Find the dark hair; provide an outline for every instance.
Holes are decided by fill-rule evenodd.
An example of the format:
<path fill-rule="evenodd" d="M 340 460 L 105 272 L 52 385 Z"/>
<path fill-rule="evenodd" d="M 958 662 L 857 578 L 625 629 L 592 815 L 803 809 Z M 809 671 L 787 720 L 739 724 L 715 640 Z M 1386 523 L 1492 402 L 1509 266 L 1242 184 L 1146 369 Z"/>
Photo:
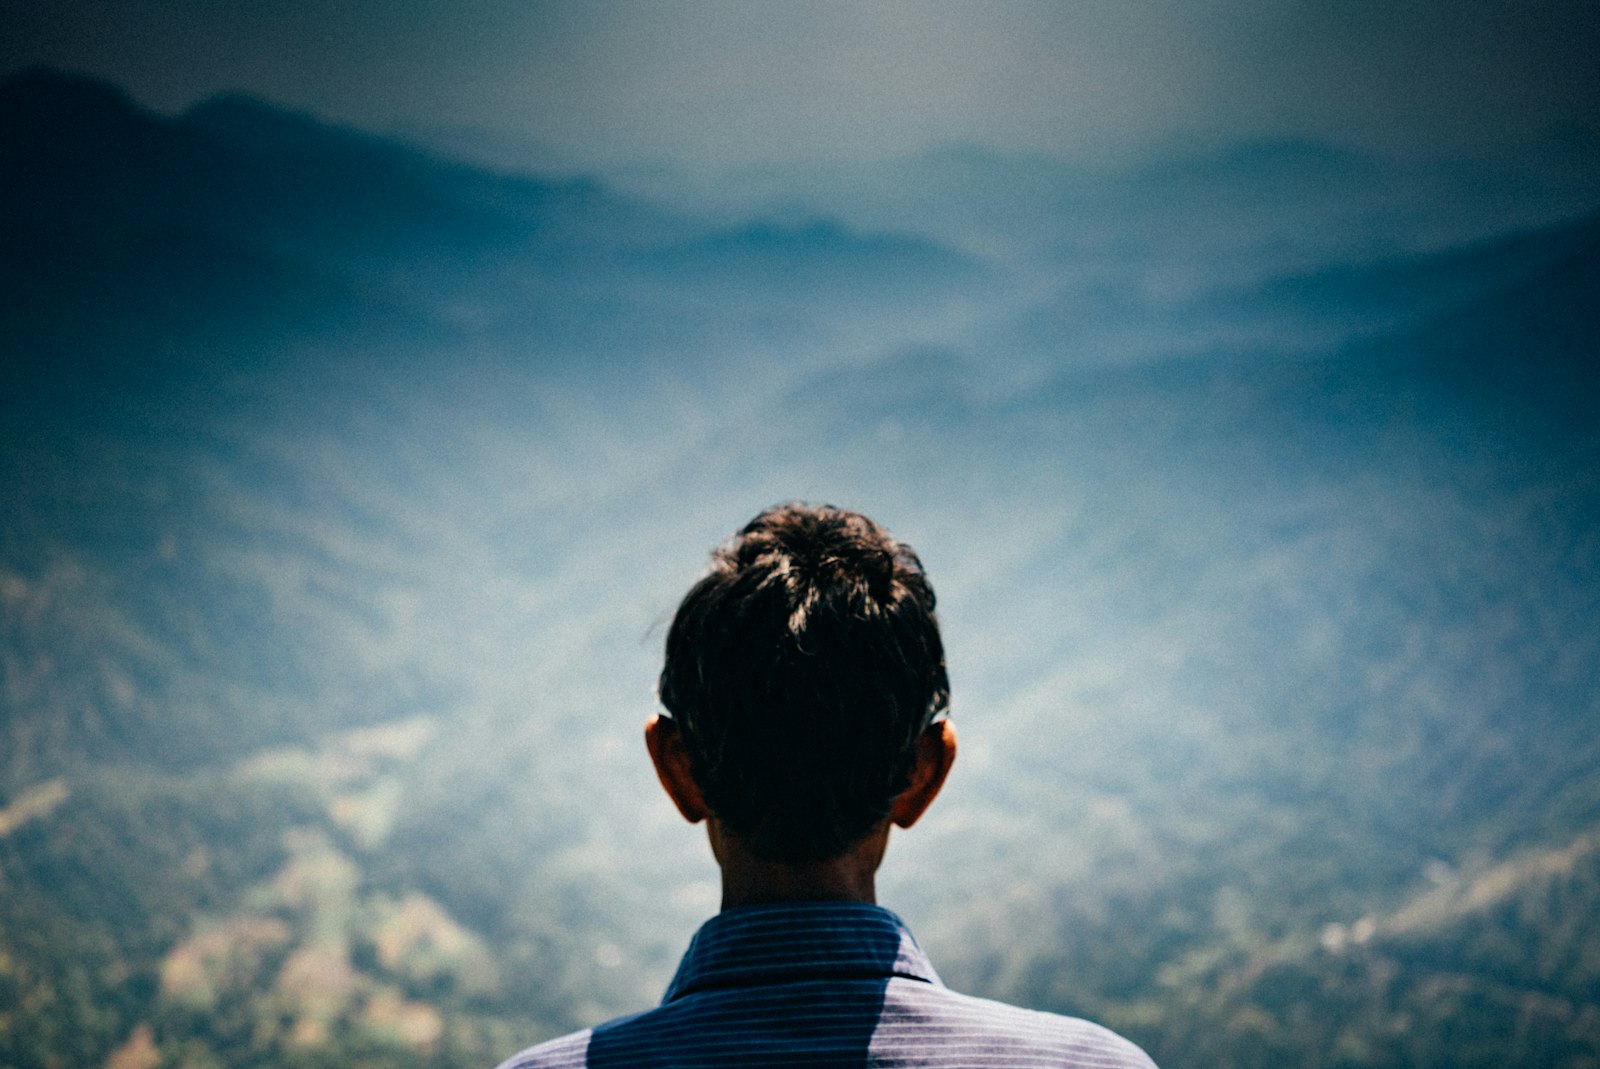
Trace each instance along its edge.
<path fill-rule="evenodd" d="M 660 701 L 679 726 L 697 782 L 712 813 L 759 857 L 796 864 L 836 857 L 886 817 L 894 796 L 904 789 L 917 738 L 949 704 L 949 689 L 932 588 L 915 553 L 866 516 L 828 506 L 787 504 L 764 511 L 712 555 L 712 570 L 688 591 L 670 627 L 659 685 Z"/>

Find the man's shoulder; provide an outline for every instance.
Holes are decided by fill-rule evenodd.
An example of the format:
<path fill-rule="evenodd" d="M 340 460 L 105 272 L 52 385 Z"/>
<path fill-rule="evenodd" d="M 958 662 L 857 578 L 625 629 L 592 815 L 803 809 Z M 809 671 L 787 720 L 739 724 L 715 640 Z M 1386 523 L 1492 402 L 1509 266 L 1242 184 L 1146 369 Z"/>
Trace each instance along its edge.
<path fill-rule="evenodd" d="M 1138 1046 L 1109 1029 L 1089 1021 L 967 995 L 917 981 L 889 984 L 870 1030 L 856 1041 L 884 1064 L 994 1067 L 1022 1064 L 1077 1069 L 1155 1069 L 1154 1063 Z M 708 1039 L 702 1019 L 689 1032 L 694 1041 L 685 1044 L 683 1011 L 697 1018 L 704 1008 L 691 998 L 675 1012 L 654 1009 L 609 1021 L 597 1030 L 615 1041 L 591 1049 L 597 1029 L 575 1032 L 529 1048 L 502 1063 L 497 1069 L 590 1069 L 593 1063 L 605 1066 L 631 1064 L 696 1065 L 690 1049 L 701 1050 Z M 761 1064 L 772 1064 L 773 1049 L 765 1043 Z"/>
<path fill-rule="evenodd" d="M 944 1055 L 960 1061 L 965 1050 L 972 1065 L 1006 1065 L 1009 1057 L 1032 1064 L 1094 1067 L 1098 1069 L 1155 1069 L 1153 1061 L 1139 1046 L 1110 1029 L 1087 1020 L 959 993 L 946 987 L 911 983 L 893 986 L 888 993 L 873 1044 L 875 1049 L 924 1049 L 935 1040 Z"/>
<path fill-rule="evenodd" d="M 522 1051 L 501 1063 L 496 1069 L 584 1069 L 591 1033 L 589 1029 L 553 1039 Z"/>
<path fill-rule="evenodd" d="M 584 1069 L 588 1064 L 588 1056 L 595 1029 L 585 1029 L 555 1038 L 526 1049 L 501 1063 L 496 1069 Z M 602 1027 L 615 1027 L 649 1015 L 656 1011 L 643 1011 L 614 1019 Z"/>

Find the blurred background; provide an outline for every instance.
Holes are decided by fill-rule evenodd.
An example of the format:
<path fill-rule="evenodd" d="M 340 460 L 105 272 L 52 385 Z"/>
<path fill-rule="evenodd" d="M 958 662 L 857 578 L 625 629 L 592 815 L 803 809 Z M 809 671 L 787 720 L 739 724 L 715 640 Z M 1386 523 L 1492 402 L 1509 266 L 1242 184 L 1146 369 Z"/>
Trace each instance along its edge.
<path fill-rule="evenodd" d="M 879 898 L 907 919 L 953 988 L 1106 1022 L 1167 1066 L 1595 1066 L 1600 1060 L 1600 301 L 1600 17 L 1588 3 L 611 3 L 0 0 L 0 1066 L 486 1066 L 535 1041 L 654 1004 L 718 888 L 706 844 L 658 792 L 641 744 L 667 619 L 714 546 L 763 506 L 798 498 L 865 510 L 919 549 L 939 593 L 963 755 L 944 797 L 889 853 Z"/>

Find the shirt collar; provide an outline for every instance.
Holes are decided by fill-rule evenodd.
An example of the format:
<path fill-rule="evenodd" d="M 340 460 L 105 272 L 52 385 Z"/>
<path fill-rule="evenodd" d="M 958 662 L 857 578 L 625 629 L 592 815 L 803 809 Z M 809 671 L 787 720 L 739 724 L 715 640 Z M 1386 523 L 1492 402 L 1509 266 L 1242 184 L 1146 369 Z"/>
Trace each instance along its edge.
<path fill-rule="evenodd" d="M 698 991 L 814 979 L 862 979 L 898 976 L 940 985 L 941 980 L 905 925 L 893 912 L 875 905 L 853 902 L 795 902 L 733 908 L 708 920 L 695 935 L 663 1000 L 669 1002 Z"/>

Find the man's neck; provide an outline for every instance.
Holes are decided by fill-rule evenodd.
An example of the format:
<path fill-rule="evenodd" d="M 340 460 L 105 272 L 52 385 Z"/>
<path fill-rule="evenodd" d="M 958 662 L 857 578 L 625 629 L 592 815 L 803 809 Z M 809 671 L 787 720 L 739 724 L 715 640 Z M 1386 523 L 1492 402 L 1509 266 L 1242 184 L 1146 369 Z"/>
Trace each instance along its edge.
<path fill-rule="evenodd" d="M 752 854 L 737 837 L 727 834 L 713 818 L 708 829 L 712 847 L 722 871 L 722 908 L 795 901 L 849 901 L 875 903 L 875 874 L 884 854 L 888 836 L 887 825 L 857 843 L 840 855 L 818 862 L 795 865 L 765 859 Z"/>

